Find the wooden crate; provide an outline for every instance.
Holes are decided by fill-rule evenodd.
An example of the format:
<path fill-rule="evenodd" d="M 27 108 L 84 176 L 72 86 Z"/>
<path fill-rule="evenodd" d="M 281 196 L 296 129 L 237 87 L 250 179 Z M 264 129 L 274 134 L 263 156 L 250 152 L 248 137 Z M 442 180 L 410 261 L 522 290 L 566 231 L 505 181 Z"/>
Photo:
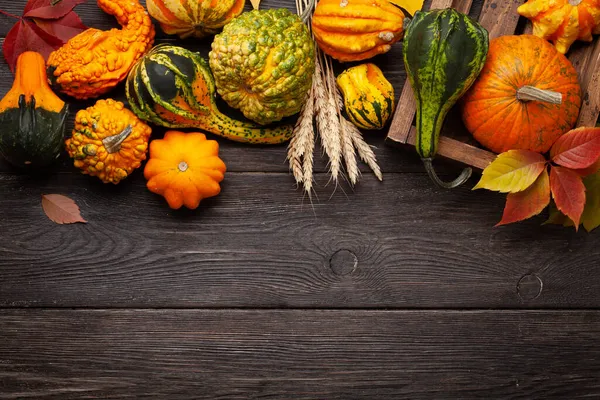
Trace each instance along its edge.
<path fill-rule="evenodd" d="M 596 40 L 590 44 L 577 42 L 570 50 L 568 57 L 578 72 L 580 83 L 582 88 L 583 102 L 577 126 L 595 126 L 600 112 L 600 41 Z M 446 122 L 439 143 L 438 155 L 469 165 L 478 169 L 484 169 L 497 155 L 480 147 L 472 138 L 461 123 Z M 518 8 L 525 0 L 485 0 L 479 19 L 480 23 L 489 31 L 490 39 L 500 36 L 515 34 L 519 23 Z M 416 111 L 416 105 L 412 88 L 406 80 L 387 138 L 385 142 L 396 145 L 407 145 L 414 146 L 416 130 L 413 124 Z M 468 13 L 472 5 L 472 0 L 432 0 L 431 9 L 440 9 L 452 7 L 463 13 Z M 527 21 L 523 33 L 531 33 L 531 24 Z M 448 120 L 457 119 L 455 115 L 450 115 Z"/>

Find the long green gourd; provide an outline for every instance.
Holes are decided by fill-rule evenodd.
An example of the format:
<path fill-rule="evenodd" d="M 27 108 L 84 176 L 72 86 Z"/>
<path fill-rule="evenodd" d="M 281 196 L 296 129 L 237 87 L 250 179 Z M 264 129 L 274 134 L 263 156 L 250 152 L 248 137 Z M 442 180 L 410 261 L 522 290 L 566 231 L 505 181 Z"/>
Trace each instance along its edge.
<path fill-rule="evenodd" d="M 449 189 L 459 186 L 468 180 L 472 172 L 470 168 L 465 169 L 453 182 L 444 182 L 437 175 L 431 162 L 438 151 L 439 136 L 448 111 L 471 86 L 479 75 L 486 61 L 489 43 L 488 32 L 478 23 L 467 16 L 453 9 L 444 9 L 425 12 L 417 12 L 406 30 L 404 41 L 404 61 L 408 77 L 414 91 L 417 107 L 416 128 L 417 132 L 416 148 L 431 179 L 440 186 Z"/>

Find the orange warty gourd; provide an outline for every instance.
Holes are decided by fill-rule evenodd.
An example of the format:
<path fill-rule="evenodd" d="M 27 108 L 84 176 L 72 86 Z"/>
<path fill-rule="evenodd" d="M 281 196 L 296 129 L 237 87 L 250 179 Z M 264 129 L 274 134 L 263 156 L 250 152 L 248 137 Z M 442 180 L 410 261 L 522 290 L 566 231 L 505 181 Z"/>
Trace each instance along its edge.
<path fill-rule="evenodd" d="M 142 161 L 146 159 L 148 144 L 151 133 L 151 128 L 140 120 L 120 102 L 110 99 L 96 101 L 95 105 L 79 111 L 76 115 L 72 137 L 66 141 L 66 148 L 69 154 L 74 160 L 74 166 L 81 169 L 83 173 L 92 176 L 96 176 L 105 183 L 117 184 L 140 166 Z"/>
<path fill-rule="evenodd" d="M 150 145 L 150 157 L 143 174 L 147 180 L 147 188 L 152 192 L 164 197 L 172 209 L 178 209 L 184 206 L 190 209 L 196 209 L 203 199 L 220 194 L 220 183 L 224 178 L 226 170 L 226 164 L 218 157 L 219 149 L 218 141 L 207 140 L 205 135 L 201 133 L 185 133 L 177 131 L 167 131 L 163 139 L 152 141 Z"/>
<path fill-rule="evenodd" d="M 90 28 L 72 38 L 62 47 L 50 54 L 47 63 L 48 76 L 52 84 L 62 92 L 78 99 L 94 98 L 106 93 L 127 77 L 129 71 L 136 61 L 152 47 L 155 34 L 154 27 L 144 7 L 136 0 L 97 0 L 98 6 L 107 13 L 115 16 L 122 28 L 103 31 L 94 28 Z"/>
<path fill-rule="evenodd" d="M 596 0 L 528 0 L 527 3 L 521 5 L 517 10 L 519 14 L 530 19 L 533 25 L 533 34 L 553 42 L 559 52 L 565 54 L 576 40 L 591 42 L 594 34 L 600 34 L 600 1 Z"/>
<path fill-rule="evenodd" d="M 147 0 L 147 7 L 150 15 L 159 22 L 163 31 L 168 34 L 172 35 L 176 34 L 183 38 L 192 36 L 200 38 L 213 34 L 218 33 L 223 26 L 242 13 L 245 4 L 245 0 Z"/>
<path fill-rule="evenodd" d="M 386 0 L 320 0 L 313 15 L 312 28 L 316 41 L 321 49 L 327 54 L 340 61 L 357 61 L 367 59 L 389 51 L 392 45 L 403 37 L 403 25 L 405 17 L 401 9 L 395 6 Z"/>
<path fill-rule="evenodd" d="M 576 124 L 581 104 L 581 91 L 576 71 L 566 57 L 558 52 L 549 42 L 532 35 L 502 36 L 491 41 L 487 61 L 478 79 L 463 98 L 462 107 L 462 118 L 467 128 L 483 146 L 495 152 L 499 153 L 512 149 L 523 149 L 545 153 L 559 137 L 570 130 Z"/>

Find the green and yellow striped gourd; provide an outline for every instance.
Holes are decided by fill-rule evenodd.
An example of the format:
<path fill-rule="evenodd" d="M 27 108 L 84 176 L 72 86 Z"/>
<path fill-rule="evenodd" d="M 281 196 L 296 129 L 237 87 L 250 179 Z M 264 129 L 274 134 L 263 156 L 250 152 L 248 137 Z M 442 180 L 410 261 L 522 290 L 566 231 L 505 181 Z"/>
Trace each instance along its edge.
<path fill-rule="evenodd" d="M 291 139 L 293 126 L 289 125 L 267 128 L 250 123 L 232 119 L 218 110 L 216 103 L 216 90 L 214 80 L 207 62 L 199 54 L 177 46 L 164 44 L 156 46 L 136 63 L 128 75 L 126 87 L 126 94 L 131 108 L 139 118 L 157 125 L 172 128 L 198 128 L 234 141 L 255 144 L 277 144 Z"/>
<path fill-rule="evenodd" d="M 466 168 L 457 179 L 448 183 L 442 181 L 436 174 L 431 161 L 437 153 L 439 137 L 445 117 L 451 108 L 467 91 L 479 75 L 485 63 L 489 45 L 488 32 L 478 23 L 467 16 L 453 9 L 445 9 L 416 13 L 405 34 L 404 45 L 404 61 L 408 77 L 413 89 L 417 106 L 416 129 L 416 149 L 423 161 L 429 175 L 435 183 L 445 188 L 451 188 L 461 185 L 470 177 L 471 170 Z"/>
<path fill-rule="evenodd" d="M 394 90 L 392 85 L 385 77 L 380 69 L 372 63 L 368 63 L 349 68 L 338 76 L 337 83 L 343 94 L 344 100 L 344 107 L 350 121 L 359 128 L 370 130 L 381 129 L 385 126 L 394 109 Z"/>

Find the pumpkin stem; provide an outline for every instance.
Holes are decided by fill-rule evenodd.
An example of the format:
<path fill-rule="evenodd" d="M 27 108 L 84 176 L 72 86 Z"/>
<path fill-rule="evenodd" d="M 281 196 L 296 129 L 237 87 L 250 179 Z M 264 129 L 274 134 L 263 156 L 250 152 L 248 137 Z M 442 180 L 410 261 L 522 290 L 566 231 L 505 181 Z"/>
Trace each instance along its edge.
<path fill-rule="evenodd" d="M 569 4 L 573 6 L 577 6 L 581 4 L 583 0 L 568 0 Z"/>
<path fill-rule="evenodd" d="M 108 153 L 111 154 L 118 152 L 121 148 L 121 144 L 127 139 L 132 132 L 132 126 L 128 125 L 123 131 L 115 135 L 104 138 L 102 142 Z"/>
<path fill-rule="evenodd" d="M 181 172 L 186 172 L 189 167 L 189 166 L 186 161 L 181 161 L 178 165 L 178 170 Z"/>
<path fill-rule="evenodd" d="M 458 177 L 454 180 L 450 182 L 445 182 L 440 179 L 434 169 L 432 162 L 433 158 L 422 158 L 422 161 L 429 176 L 435 184 L 445 189 L 452 189 L 462 185 L 469 179 L 472 173 L 472 168 L 465 168 Z"/>
<path fill-rule="evenodd" d="M 521 101 L 538 101 L 545 102 L 553 104 L 562 104 L 562 93 L 546 90 L 541 89 L 531 86 L 525 85 L 517 90 L 517 99 Z"/>

